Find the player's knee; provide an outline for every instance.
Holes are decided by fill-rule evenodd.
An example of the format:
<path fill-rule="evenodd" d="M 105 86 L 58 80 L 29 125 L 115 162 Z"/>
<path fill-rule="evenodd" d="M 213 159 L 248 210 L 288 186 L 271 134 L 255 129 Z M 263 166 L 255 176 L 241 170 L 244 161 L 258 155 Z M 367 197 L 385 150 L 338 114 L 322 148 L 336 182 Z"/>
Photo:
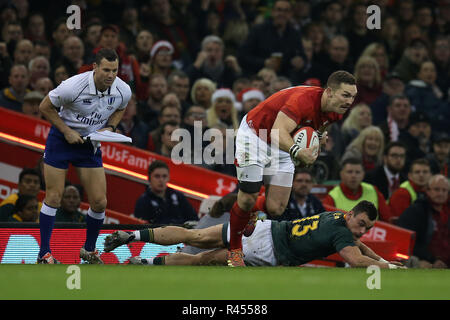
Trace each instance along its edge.
<path fill-rule="evenodd" d="M 267 201 L 266 203 L 267 213 L 271 216 L 275 217 L 276 216 L 280 216 L 284 213 L 285 209 L 285 206 L 280 203 Z"/>
<path fill-rule="evenodd" d="M 44 202 L 48 205 L 56 208 L 60 206 L 61 201 L 63 193 L 63 192 L 58 191 L 54 190 L 51 191 L 50 190 L 46 191 L 46 194 Z"/>
<path fill-rule="evenodd" d="M 255 205 L 258 194 L 250 194 L 242 192 L 238 195 L 238 204 L 241 209 L 247 211 L 251 210 L 254 206 Z"/>
<path fill-rule="evenodd" d="M 100 198 L 96 198 L 91 201 L 90 202 L 90 208 L 96 212 L 102 212 L 105 210 L 107 205 L 107 201 L 106 197 L 98 197 Z"/>

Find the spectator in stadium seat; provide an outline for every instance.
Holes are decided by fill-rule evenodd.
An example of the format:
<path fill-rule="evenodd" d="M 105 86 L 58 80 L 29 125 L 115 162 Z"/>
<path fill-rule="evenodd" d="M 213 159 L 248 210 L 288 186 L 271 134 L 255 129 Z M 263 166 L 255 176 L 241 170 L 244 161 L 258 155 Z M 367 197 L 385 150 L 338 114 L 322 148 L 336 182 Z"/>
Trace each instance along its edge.
<path fill-rule="evenodd" d="M 313 42 L 310 38 L 302 37 L 302 44 L 305 54 L 305 62 L 302 68 L 292 68 L 289 74 L 289 78 L 294 85 L 299 85 L 312 78 L 317 79 L 322 83 L 326 83 L 327 78 L 328 76 L 325 72 L 323 66 L 319 63 L 317 63 L 317 59 L 315 59 L 314 46 Z"/>
<path fill-rule="evenodd" d="M 361 160 L 363 165 L 364 171 L 367 172 L 373 169 L 377 166 L 382 164 L 383 159 L 384 143 L 384 138 L 383 134 L 379 128 L 375 126 L 368 126 L 362 130 L 356 138 L 349 144 L 344 153 L 341 159 L 343 161 L 348 158 L 356 158 Z"/>
<path fill-rule="evenodd" d="M 173 6 L 169 0 L 151 0 L 149 3 L 147 12 L 146 12 L 140 16 L 144 28 L 150 30 L 156 39 L 164 39 L 170 42 L 174 48 L 174 62 L 182 68 L 188 65 L 193 59 L 194 53 L 198 45 L 197 33 L 189 27 L 190 25 L 174 19 L 172 6 Z"/>
<path fill-rule="evenodd" d="M 349 55 L 349 41 L 345 36 L 341 35 L 337 35 L 330 39 L 327 48 L 327 55 L 323 56 L 318 62 L 323 66 L 325 70 L 325 74 L 330 74 L 336 70 L 344 70 L 349 72 L 353 72 L 353 64 Z"/>
<path fill-rule="evenodd" d="M 380 69 L 381 79 L 385 79 L 386 75 L 388 74 L 389 68 L 389 59 L 385 45 L 381 42 L 373 42 L 365 47 L 364 51 L 362 52 L 360 57 L 368 56 L 373 58 L 377 61 L 379 69 Z"/>
<path fill-rule="evenodd" d="M 349 23 L 347 31 L 345 35 L 351 45 L 349 48 L 349 56 L 353 61 L 357 61 L 363 51 L 369 44 L 377 41 L 377 38 L 373 30 L 371 30 L 367 27 L 367 23 L 368 17 L 366 10 L 367 10 L 367 5 L 361 2 L 356 1 L 352 3 L 349 9 L 348 16 Z"/>
<path fill-rule="evenodd" d="M 363 103 L 370 104 L 374 102 L 382 92 L 382 78 L 378 63 L 375 58 L 368 56 L 363 56 L 358 59 L 355 66 L 355 70 L 354 74 L 357 81 L 357 86 L 358 92 L 356 97 L 353 104 Z"/>
<path fill-rule="evenodd" d="M 72 35 L 65 39 L 62 46 L 62 59 L 58 62 L 65 66 L 68 73 L 70 77 L 76 75 L 83 64 L 84 60 L 83 61 L 84 53 L 84 44 L 80 38 L 74 35 Z"/>
<path fill-rule="evenodd" d="M 138 32 L 131 50 L 132 50 L 132 53 L 139 63 L 148 62 L 150 59 L 150 52 L 154 43 L 154 39 L 153 35 L 149 30 L 143 29 Z"/>
<path fill-rule="evenodd" d="M 243 68 L 245 74 L 250 75 L 255 73 L 262 68 L 265 67 L 272 69 L 279 75 L 288 76 L 289 71 L 298 63 L 303 64 L 305 59 L 302 46 L 300 33 L 289 23 L 292 7 L 290 1 L 284 0 L 278 0 L 274 2 L 271 12 L 271 17 L 262 23 L 254 25 L 250 30 L 247 38 L 243 43 L 239 51 L 238 57 L 239 63 Z"/>
<path fill-rule="evenodd" d="M 223 124 L 225 128 L 238 130 L 239 125 L 237 111 L 234 105 L 235 101 L 234 95 L 230 89 L 222 88 L 216 90 L 213 94 L 211 98 L 212 105 L 207 111 L 208 127 L 213 127 L 219 124 Z"/>
<path fill-rule="evenodd" d="M 98 44 L 99 39 L 102 28 L 102 25 L 99 20 L 93 19 L 90 21 L 84 26 L 83 31 L 83 43 L 85 47 L 83 61 L 87 62 L 91 60 L 92 58 L 92 52 L 93 50 Z"/>
<path fill-rule="evenodd" d="M 447 177 L 450 177 L 449 173 L 450 151 L 450 136 L 446 133 L 439 133 L 433 140 L 432 146 L 433 152 L 427 154 L 426 158 L 430 161 L 431 170 L 433 174 L 441 174 Z"/>
<path fill-rule="evenodd" d="M 409 169 L 408 176 L 408 180 L 402 183 L 398 189 L 390 196 L 389 203 L 390 211 L 391 215 L 388 220 L 389 222 L 393 222 L 411 205 L 418 199 L 423 197 L 426 186 L 431 176 L 431 169 L 428 160 L 421 158 L 423 159 L 414 160 Z"/>
<path fill-rule="evenodd" d="M 393 71 L 398 73 L 402 80 L 406 83 L 416 78 L 417 73 L 419 72 L 421 63 L 428 58 L 428 52 L 426 42 L 419 38 L 411 40 L 411 41 L 404 50 L 401 58 L 397 64 L 394 68 Z"/>
<path fill-rule="evenodd" d="M 373 118 L 373 122 L 375 125 L 379 125 L 387 118 L 388 114 L 388 107 L 394 97 L 398 95 L 404 95 L 405 85 L 403 81 L 400 77 L 398 73 L 392 72 L 386 75 L 383 82 L 382 87 L 382 91 L 375 101 L 370 104 L 372 112 Z"/>
<path fill-rule="evenodd" d="M 30 40 L 26 39 L 21 39 L 17 44 L 14 50 L 13 58 L 14 62 L 14 64 L 23 64 L 27 67 L 30 61 L 34 56 L 34 46 L 32 42 Z"/>
<path fill-rule="evenodd" d="M 123 134 L 132 138 L 132 145 L 143 149 L 147 146 L 149 130 L 149 126 L 140 119 L 137 116 L 136 97 L 134 93 L 129 101 L 124 114 L 123 115 L 121 121 L 117 127 L 117 131 Z"/>
<path fill-rule="evenodd" d="M 146 147 L 148 151 L 156 152 L 161 149 L 161 143 L 162 125 L 167 122 L 174 122 L 178 125 L 182 124 L 181 123 L 181 110 L 177 99 L 175 94 L 171 93 L 165 96 L 169 96 L 169 98 L 164 97 L 163 101 L 165 102 L 157 118 L 158 122 L 148 127 L 152 130 L 148 133 L 148 138 Z M 171 100 L 177 104 L 170 103 L 170 99 Z"/>
<path fill-rule="evenodd" d="M 163 75 L 167 79 L 169 75 L 175 68 L 172 63 L 173 62 L 172 57 L 174 52 L 174 48 L 170 42 L 163 40 L 161 40 L 154 43 L 151 49 L 150 54 L 150 72 L 153 74 L 159 73 Z"/>
<path fill-rule="evenodd" d="M 384 221 L 388 221 L 390 214 L 390 210 L 383 195 L 376 186 L 363 182 L 364 174 L 363 164 L 359 159 L 349 158 L 343 161 L 340 172 L 340 184 L 334 187 L 325 197 L 322 202 L 324 205 L 328 205 L 339 209 L 348 211 L 351 210 L 355 203 L 357 203 L 362 200 L 366 200 L 372 202 L 379 211 L 380 219 Z"/>
<path fill-rule="evenodd" d="M 174 146 L 180 141 L 172 140 L 172 134 L 176 129 L 180 128 L 180 126 L 177 122 L 171 121 L 169 121 L 164 123 L 161 126 L 161 131 L 160 142 L 158 143 L 160 146 L 159 148 L 155 149 L 155 152 L 161 155 L 166 157 L 171 158 L 171 153 Z"/>
<path fill-rule="evenodd" d="M 448 36 L 442 34 L 436 36 L 433 42 L 432 59 L 436 66 L 437 76 L 436 83 L 444 95 L 443 99 L 448 98 L 450 83 L 449 74 L 450 76 L 450 40 Z"/>
<path fill-rule="evenodd" d="M 40 110 L 39 112 L 39 108 L 40 102 L 46 97 L 39 92 L 37 91 L 31 91 L 26 94 L 22 105 L 22 113 L 28 115 L 35 117 L 42 120 L 42 116 Z"/>
<path fill-rule="evenodd" d="M 13 214 L 9 217 L 9 221 L 14 222 L 38 222 L 39 212 L 38 207 L 39 209 L 39 202 L 36 196 L 26 195 L 19 195 L 14 206 L 14 210 Z"/>
<path fill-rule="evenodd" d="M 137 100 L 139 101 L 138 108 L 138 116 L 146 123 L 150 126 L 154 128 L 154 124 L 153 120 L 157 117 L 161 110 L 162 106 L 162 101 L 164 97 L 168 91 L 167 81 L 163 74 L 151 74 L 149 80 L 148 95 L 148 99 L 145 101 L 139 100 L 139 97 L 137 95 Z"/>
<path fill-rule="evenodd" d="M 85 222 L 86 218 L 81 212 L 79 208 L 81 201 L 81 197 L 79 189 L 73 185 L 68 185 L 64 188 L 64 192 L 61 201 L 61 207 L 57 209 L 55 222 Z"/>
<path fill-rule="evenodd" d="M 425 157 L 431 150 L 431 135 L 432 133 L 431 122 L 429 118 L 425 113 L 419 112 L 412 112 L 409 117 L 407 130 L 400 132 L 398 140 L 405 144 L 407 148 L 407 158 L 406 165 L 408 168 L 412 161 L 416 159 Z"/>
<path fill-rule="evenodd" d="M 42 56 L 38 56 L 31 59 L 28 65 L 28 67 L 30 74 L 30 79 L 29 84 L 30 86 L 34 91 L 35 87 L 36 81 L 41 78 L 48 77 L 50 73 L 50 64 L 47 58 L 46 58 Z"/>
<path fill-rule="evenodd" d="M 201 106 L 207 110 L 211 105 L 211 98 L 216 89 L 216 84 L 212 81 L 206 78 L 200 78 L 193 83 L 191 90 L 191 100 L 193 104 Z"/>
<path fill-rule="evenodd" d="M 120 35 L 119 33 L 120 40 L 124 43 L 127 48 L 131 47 L 135 41 L 138 31 L 142 28 L 138 18 L 138 8 L 131 3 L 126 5 L 123 9 L 121 17 L 121 21 L 119 25 L 120 29 Z"/>
<path fill-rule="evenodd" d="M 15 65 L 10 69 L 10 73 L 8 79 L 10 86 L 2 90 L 0 94 L 0 106 L 14 111 L 21 112 L 22 108 L 23 99 L 26 93 L 30 91 L 27 87 L 29 82 L 29 74 L 27 68 L 23 65 Z"/>
<path fill-rule="evenodd" d="M 47 77 L 43 77 L 43 78 L 38 79 L 35 84 L 35 91 L 39 92 L 40 93 L 45 97 L 54 87 L 53 83 L 51 79 Z"/>
<path fill-rule="evenodd" d="M 18 192 L 16 193 L 12 193 L 0 203 L 0 221 L 8 220 L 13 213 L 15 204 L 17 200 L 20 195 L 30 195 L 36 198 L 40 190 L 40 183 L 41 179 L 39 173 L 34 169 L 29 168 L 25 168 L 19 173 Z M 39 210 L 42 204 L 39 202 Z"/>
<path fill-rule="evenodd" d="M 339 1 L 334 0 L 328 1 L 323 3 L 322 8 L 318 9 L 322 11 L 320 21 L 324 30 L 325 34 L 328 39 L 332 38 L 335 35 L 344 33 L 344 26 L 343 21 L 344 17 L 342 9 L 342 5 Z"/>
<path fill-rule="evenodd" d="M 67 17 L 61 17 L 54 22 L 51 35 L 52 35 L 51 44 L 52 42 L 50 63 L 53 65 L 62 58 L 62 48 L 64 40 L 68 37 L 71 33 L 67 26 Z"/>
<path fill-rule="evenodd" d="M 65 66 L 61 64 L 57 64 L 54 68 L 53 71 L 53 79 L 56 87 L 63 81 L 69 78 L 69 75 Z"/>
<path fill-rule="evenodd" d="M 383 132 L 385 140 L 387 143 L 391 141 L 398 141 L 401 134 L 405 134 L 409 126 L 409 119 L 411 112 L 411 105 L 409 101 L 408 97 L 402 94 L 397 94 L 399 95 L 394 95 L 389 98 L 389 102 L 387 108 L 387 116 L 383 122 L 378 125 Z"/>
<path fill-rule="evenodd" d="M 290 79 L 286 77 L 282 76 L 277 76 L 276 78 L 271 81 L 269 86 L 268 95 L 269 96 L 283 89 L 290 87 L 292 87 L 292 83 Z"/>
<path fill-rule="evenodd" d="M 33 44 L 35 45 L 34 52 L 35 56 L 43 56 L 49 61 L 50 61 L 51 55 L 51 50 L 50 46 L 48 42 L 41 41 L 37 41 Z"/>
<path fill-rule="evenodd" d="M 25 31 L 25 38 L 29 39 L 30 40 L 34 43 L 37 41 L 47 41 L 46 34 L 46 26 L 44 16 L 42 13 L 34 12 L 36 13 L 33 13 L 28 16 L 28 20 L 27 27 Z"/>
<path fill-rule="evenodd" d="M 404 182 L 407 178 L 404 172 L 406 149 L 402 143 L 398 142 L 391 142 L 385 147 L 383 159 L 383 164 L 366 173 L 364 180 L 366 182 L 376 186 L 386 199 L 389 199 L 393 192 L 399 188 L 400 184 Z"/>
<path fill-rule="evenodd" d="M 191 157 L 191 163 L 195 163 L 194 162 L 195 151 L 200 152 L 203 156 L 203 151 L 205 147 L 209 144 L 209 141 L 202 141 L 201 148 L 200 150 L 196 150 L 196 145 L 194 140 L 196 136 L 195 131 L 197 127 L 202 137 L 206 130 L 210 129 L 207 124 L 207 114 L 205 109 L 200 106 L 192 105 L 186 112 L 184 116 L 183 121 L 181 126 L 188 131 L 190 135 Z"/>
<path fill-rule="evenodd" d="M 190 84 L 190 80 L 187 74 L 180 70 L 173 70 L 167 79 L 168 87 L 168 91 L 176 94 L 180 102 L 182 111 L 182 115 L 184 115 L 190 106 L 189 99 Z"/>
<path fill-rule="evenodd" d="M 224 57 L 225 46 L 223 40 L 219 37 L 215 35 L 209 35 L 204 38 L 201 45 L 201 49 L 197 55 L 196 59 L 193 64 L 189 65 L 185 70 L 190 79 L 191 83 L 193 83 L 198 79 L 203 78 L 207 78 L 216 83 L 219 88 L 224 87 L 231 88 L 234 82 L 242 73 L 241 68 L 235 56 L 231 55 Z"/>
<path fill-rule="evenodd" d="M 281 216 L 274 217 L 270 217 L 270 219 L 281 221 L 284 220 L 294 220 L 312 216 L 326 211 L 323 206 L 320 200 L 310 192 L 315 182 L 310 170 L 307 169 L 297 168 L 293 180 L 291 196 L 285 211 Z"/>
<path fill-rule="evenodd" d="M 241 119 L 251 110 L 255 107 L 261 102 L 266 99 L 265 98 L 264 93 L 260 90 L 256 88 L 246 88 L 240 92 L 237 99 L 242 101 L 242 107 L 239 115 L 239 119 Z"/>
<path fill-rule="evenodd" d="M 184 195 L 184 194 L 167 186 L 170 179 L 169 169 L 166 163 L 159 160 L 155 160 L 149 165 L 148 172 L 149 185 L 146 191 L 136 201 L 134 212 L 134 216 L 147 221 L 152 224 L 182 224 L 188 221 L 198 221 L 198 217 L 195 211 Z"/>
<path fill-rule="evenodd" d="M 363 129 L 368 127 L 372 125 L 372 114 L 370 109 L 368 105 L 364 103 L 360 103 L 352 107 L 348 115 L 343 122 L 341 127 L 342 141 L 343 145 L 349 145 L 360 133 Z"/>
<path fill-rule="evenodd" d="M 450 104 L 443 100 L 443 93 L 437 85 L 436 83 L 437 75 L 435 64 L 430 60 L 425 60 L 420 64 L 420 68 L 417 76 L 406 85 L 405 90 L 405 95 L 407 95 L 415 109 L 417 111 L 426 113 L 430 119 L 433 129 L 437 131 L 444 131 L 448 130 L 448 119 L 450 116 Z"/>
<path fill-rule="evenodd" d="M 448 268 L 450 265 L 450 229 L 448 228 L 450 212 L 448 204 L 449 183 L 447 177 L 440 175 L 434 175 L 428 181 L 425 193 L 426 197 L 419 199 L 402 213 L 396 224 L 399 226 L 416 232 L 416 239 L 413 253 L 419 260 L 418 267 L 427 268 Z"/>

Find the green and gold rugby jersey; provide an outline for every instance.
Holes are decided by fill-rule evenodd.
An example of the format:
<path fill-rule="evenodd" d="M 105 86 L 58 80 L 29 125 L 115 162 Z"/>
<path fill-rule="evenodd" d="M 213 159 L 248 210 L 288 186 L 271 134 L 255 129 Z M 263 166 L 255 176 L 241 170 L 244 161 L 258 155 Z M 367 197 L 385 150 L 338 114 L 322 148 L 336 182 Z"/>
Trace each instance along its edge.
<path fill-rule="evenodd" d="M 351 231 L 347 228 L 344 214 L 340 212 L 323 212 L 323 213 L 309 217 L 292 221 L 272 221 L 272 233 L 275 255 L 279 264 L 287 266 L 294 266 L 303 264 L 315 259 L 324 258 L 331 254 L 338 252 L 346 246 L 356 246 Z"/>

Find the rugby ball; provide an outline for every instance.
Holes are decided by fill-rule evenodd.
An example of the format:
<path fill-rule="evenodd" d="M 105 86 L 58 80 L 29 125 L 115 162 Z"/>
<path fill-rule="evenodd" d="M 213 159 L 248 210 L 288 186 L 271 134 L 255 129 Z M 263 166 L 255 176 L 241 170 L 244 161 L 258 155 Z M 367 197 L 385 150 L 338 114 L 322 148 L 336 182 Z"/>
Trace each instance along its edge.
<path fill-rule="evenodd" d="M 302 127 L 296 131 L 292 136 L 295 144 L 297 144 L 301 149 L 308 148 L 316 146 L 319 146 L 320 143 L 319 138 L 317 133 L 313 128 L 309 127 Z M 297 159 L 292 159 L 293 162 L 295 166 L 300 166 L 302 162 Z M 318 148 L 317 153 L 318 155 L 319 150 Z"/>
<path fill-rule="evenodd" d="M 319 146 L 319 138 L 317 132 L 311 127 L 302 127 L 296 131 L 293 135 L 293 137 L 294 143 L 298 145 L 301 149 L 317 146 Z"/>

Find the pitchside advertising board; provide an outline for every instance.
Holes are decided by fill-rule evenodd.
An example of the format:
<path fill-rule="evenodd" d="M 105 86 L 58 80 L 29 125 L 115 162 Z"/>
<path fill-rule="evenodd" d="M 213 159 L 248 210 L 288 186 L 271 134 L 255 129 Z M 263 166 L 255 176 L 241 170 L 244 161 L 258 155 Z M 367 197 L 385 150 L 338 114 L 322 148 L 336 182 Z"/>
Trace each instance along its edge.
<path fill-rule="evenodd" d="M 40 239 L 39 228 L 13 228 L 5 227 L 0 229 L 0 263 L 19 264 L 35 264 L 39 251 Z M 50 244 L 54 256 L 64 264 L 80 264 L 79 251 L 85 241 L 87 231 L 83 228 L 58 228 L 57 225 L 52 234 L 52 238 Z M 107 264 L 125 263 L 130 257 L 139 255 L 144 258 L 151 258 L 176 252 L 179 247 L 183 247 L 183 244 L 168 246 L 162 246 L 155 244 L 137 242 L 122 246 L 108 253 L 102 253 L 101 258 Z M 102 230 L 97 240 L 96 247 L 100 252 L 103 252 L 103 245 L 105 237 L 115 230 Z"/>
<path fill-rule="evenodd" d="M 135 201 L 145 190 L 147 183 L 147 173 L 148 165 L 156 159 L 165 161 L 170 169 L 170 181 L 169 186 L 184 193 L 194 209 L 198 210 L 202 200 L 208 198 L 209 195 L 215 195 L 222 196 L 235 190 L 237 183 L 236 178 L 192 165 L 183 164 L 179 165 L 172 163 L 171 159 L 160 155 L 119 143 L 102 143 L 103 161 L 107 177 L 108 203 L 109 209 L 126 214 L 130 214 L 134 208 Z M 50 126 L 48 122 L 38 119 L 0 107 L 0 162 L 19 167 L 35 167 L 42 156 Z M 67 179 L 74 183 L 79 183 L 75 170 L 70 165 Z"/>

